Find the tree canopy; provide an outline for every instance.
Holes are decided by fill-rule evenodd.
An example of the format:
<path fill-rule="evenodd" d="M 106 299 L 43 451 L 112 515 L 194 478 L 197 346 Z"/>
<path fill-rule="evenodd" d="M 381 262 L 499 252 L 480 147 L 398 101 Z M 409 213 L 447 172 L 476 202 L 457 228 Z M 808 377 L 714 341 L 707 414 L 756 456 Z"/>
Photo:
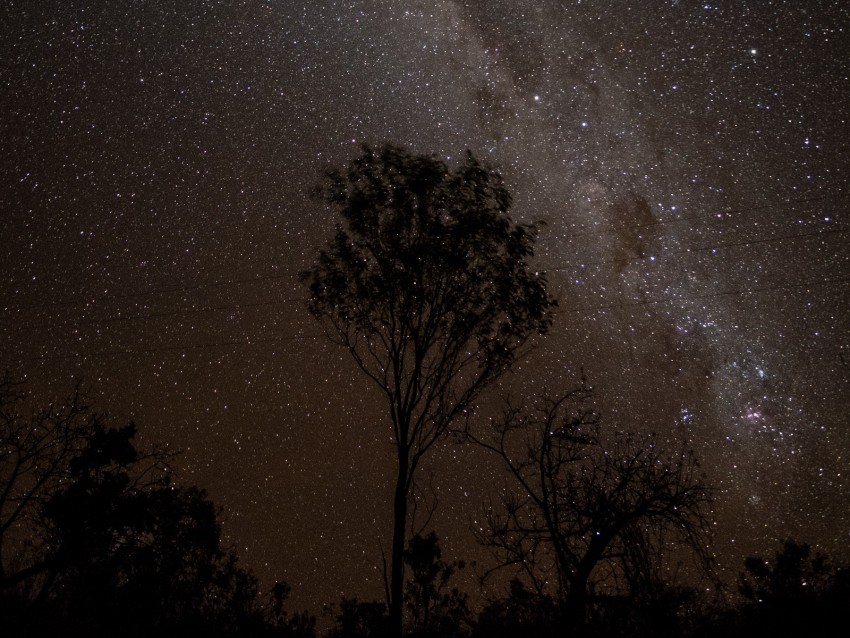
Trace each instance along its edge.
<path fill-rule="evenodd" d="M 268 601 L 262 600 L 254 574 L 239 566 L 235 552 L 222 545 L 219 511 L 201 488 L 176 486 L 169 467 L 170 455 L 137 447 L 135 424 L 108 428 L 102 415 L 94 413 L 77 385 L 71 397 L 27 416 L 22 407 L 26 397 L 21 385 L 6 379 L 0 385 L 0 523 L 0 539 L 7 548 L 0 573 L 0 623 L 7 635 L 46 636 L 171 636 L 184 635 L 313 636 L 314 619 L 306 614 L 290 615 L 284 608 L 288 587 L 278 582 Z"/>

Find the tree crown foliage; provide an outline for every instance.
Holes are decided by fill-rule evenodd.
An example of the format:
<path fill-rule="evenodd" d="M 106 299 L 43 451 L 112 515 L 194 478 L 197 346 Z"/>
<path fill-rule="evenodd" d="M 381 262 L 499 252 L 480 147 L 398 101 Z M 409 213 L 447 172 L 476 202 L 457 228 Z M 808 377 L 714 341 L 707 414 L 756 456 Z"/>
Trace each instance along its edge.
<path fill-rule="evenodd" d="M 397 403 L 399 414 L 416 405 L 431 418 L 450 418 L 463 409 L 478 389 L 506 369 L 531 334 L 547 332 L 551 321 L 549 310 L 556 303 L 547 295 L 545 275 L 532 271 L 527 261 L 532 257 L 536 226 L 514 223 L 507 213 L 512 200 L 498 173 L 468 154 L 454 171 L 438 159 L 386 145 L 379 152 L 367 147 L 346 172 L 331 171 L 319 193 L 339 212 L 344 222 L 312 268 L 302 275 L 312 293 L 308 308 L 316 316 L 330 321 L 332 337 L 347 347 L 363 370 Z"/>

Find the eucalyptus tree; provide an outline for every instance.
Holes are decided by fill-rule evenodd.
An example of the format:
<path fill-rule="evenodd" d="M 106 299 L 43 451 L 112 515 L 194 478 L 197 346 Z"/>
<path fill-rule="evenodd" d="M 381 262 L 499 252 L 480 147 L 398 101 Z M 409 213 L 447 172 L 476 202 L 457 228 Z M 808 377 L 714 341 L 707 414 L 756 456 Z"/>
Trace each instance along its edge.
<path fill-rule="evenodd" d="M 362 372 L 383 393 L 397 454 L 390 575 L 387 592 L 392 632 L 401 635 L 404 585 L 404 552 L 408 523 L 408 502 L 417 469 L 426 453 L 471 409 L 482 392 L 508 370 L 535 334 L 547 333 L 555 301 L 547 294 L 546 276 L 530 267 L 537 227 L 514 222 L 508 213 L 512 199 L 498 172 L 468 154 L 453 169 L 439 159 L 387 145 L 376 151 L 367 146 L 345 171 L 330 171 L 317 192 L 339 213 L 342 222 L 311 268 L 301 275 L 310 290 L 309 311 L 324 323 L 330 339 L 346 349 Z"/>

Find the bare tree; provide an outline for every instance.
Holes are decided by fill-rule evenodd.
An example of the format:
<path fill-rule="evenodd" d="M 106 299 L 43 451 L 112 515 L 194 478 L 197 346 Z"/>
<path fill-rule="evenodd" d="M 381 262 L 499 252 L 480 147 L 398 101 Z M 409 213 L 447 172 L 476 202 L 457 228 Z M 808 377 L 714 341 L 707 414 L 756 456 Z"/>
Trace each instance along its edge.
<path fill-rule="evenodd" d="M 547 295 L 545 276 L 529 268 L 536 233 L 533 226 L 515 224 L 507 214 L 511 199 L 499 175 L 469 154 L 454 171 L 432 156 L 417 155 L 388 145 L 376 152 L 367 147 L 345 172 L 331 171 L 321 191 L 328 203 L 339 210 L 345 224 L 320 254 L 315 265 L 302 276 L 311 291 L 310 312 L 323 321 L 330 339 L 347 349 L 357 365 L 386 397 L 398 463 L 393 504 L 393 527 L 389 595 L 390 623 L 395 636 L 402 633 L 404 566 L 403 557 L 408 521 L 408 500 L 421 459 L 457 418 L 466 414 L 482 391 L 509 369 L 530 336 L 547 332 L 553 300 Z"/>
<path fill-rule="evenodd" d="M 556 599 L 564 623 L 580 625 L 587 621 L 593 592 L 638 593 L 657 583 L 660 552 L 680 545 L 695 553 L 701 565 L 707 567 L 710 560 L 708 544 L 711 498 L 690 450 L 668 455 L 660 450 L 655 435 L 642 438 L 626 434 L 603 436 L 598 416 L 585 406 L 591 392 L 583 381 L 581 387 L 556 399 L 544 398 L 531 407 L 508 407 L 491 436 L 475 440 L 501 457 L 517 487 L 502 494 L 500 507 L 488 511 L 486 527 L 479 530 L 480 539 L 498 555 L 500 567 L 514 566 L 537 593 Z"/>
<path fill-rule="evenodd" d="M 97 416 L 91 413 L 78 384 L 69 398 L 40 410 L 29 413 L 25 412 L 27 397 L 20 383 L 13 381 L 7 373 L 0 382 L 0 589 L 19 582 L 44 568 L 38 551 L 38 519 L 43 505 L 70 476 L 70 463 L 85 447 L 99 420 Z"/>

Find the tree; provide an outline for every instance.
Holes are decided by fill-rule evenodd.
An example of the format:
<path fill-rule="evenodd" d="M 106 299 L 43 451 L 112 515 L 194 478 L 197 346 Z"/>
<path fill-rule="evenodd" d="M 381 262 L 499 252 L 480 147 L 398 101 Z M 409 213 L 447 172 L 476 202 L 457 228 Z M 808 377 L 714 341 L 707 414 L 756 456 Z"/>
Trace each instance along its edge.
<path fill-rule="evenodd" d="M 397 636 L 402 634 L 404 567 L 403 557 L 408 523 L 408 501 L 417 468 L 426 452 L 444 435 L 455 420 L 466 415 L 482 391 L 507 371 L 534 334 L 545 334 L 550 324 L 550 308 L 556 303 L 547 294 L 545 276 L 529 267 L 537 228 L 513 222 L 507 213 L 512 200 L 498 173 L 477 161 L 470 152 L 454 171 L 438 159 L 387 145 L 377 152 L 366 147 L 345 173 L 332 170 L 318 193 L 341 214 L 344 224 L 302 277 L 310 291 L 309 311 L 323 322 L 330 339 L 347 349 L 356 364 L 386 398 L 397 457 L 388 599 L 391 629 Z"/>
<path fill-rule="evenodd" d="M 416 533 L 410 540 L 405 555 L 405 563 L 410 568 L 412 576 L 406 587 L 405 601 L 409 614 L 410 635 L 420 638 L 461 636 L 469 634 L 467 630 L 471 623 L 467 596 L 456 587 L 450 586 L 450 581 L 457 572 L 465 569 L 465 561 L 455 561 L 448 563 L 442 560 L 442 553 L 436 533 L 432 532 L 425 536 Z"/>
<path fill-rule="evenodd" d="M 112 430 L 97 424 L 88 439 L 87 446 L 69 462 L 68 484 L 49 495 L 40 510 L 40 527 L 35 530 L 45 539 L 38 564 L 41 568 L 28 575 L 36 596 L 30 602 L 32 614 L 27 623 L 29 632 L 51 634 L 60 628 L 65 635 L 148 635 L 152 632 L 168 635 L 198 632 L 226 635 L 245 628 L 263 629 L 262 615 L 257 602 L 257 582 L 251 574 L 237 566 L 235 554 L 221 547 L 217 510 L 202 490 L 172 486 L 169 475 L 133 445 L 134 425 Z"/>
<path fill-rule="evenodd" d="M 811 557 L 811 547 L 807 544 L 800 544 L 788 538 L 784 543 L 782 549 L 775 553 L 773 563 L 757 556 L 745 558 L 745 572 L 740 576 L 739 591 L 750 603 L 774 605 L 782 607 L 795 601 L 820 596 L 828 589 L 832 570 L 826 556 L 819 553 Z"/>
<path fill-rule="evenodd" d="M 328 638 L 384 638 L 388 635 L 387 622 L 387 608 L 385 604 L 377 601 L 369 602 L 360 602 L 355 598 L 341 600 L 339 614 L 335 617 L 336 624 L 327 634 Z"/>
<path fill-rule="evenodd" d="M 518 488 L 503 493 L 500 506 L 487 514 L 487 526 L 479 531 L 480 540 L 495 551 L 502 567 L 513 566 L 543 601 L 548 597 L 557 601 L 561 622 L 574 628 L 587 624 L 591 609 L 616 606 L 617 597 L 627 593 L 632 601 L 658 601 L 660 553 L 677 543 L 694 552 L 707 569 L 710 493 L 703 483 L 693 455 L 687 451 L 667 456 L 660 451 L 654 435 L 642 440 L 626 435 L 603 436 L 598 416 L 584 406 L 591 392 L 584 381 L 580 388 L 555 399 L 542 399 L 530 408 L 509 407 L 501 420 L 496 420 L 492 436 L 475 440 L 500 456 Z"/>
<path fill-rule="evenodd" d="M 450 563 L 443 561 L 437 535 L 433 531 L 425 536 L 417 533 L 410 539 L 404 555 L 405 564 L 411 569 L 412 577 L 406 584 L 404 602 L 409 613 L 406 624 L 408 634 L 417 638 L 464 636 L 469 634 L 468 628 L 472 625 L 469 612 L 467 595 L 450 585 L 450 581 L 457 572 L 465 568 L 464 561 L 454 561 Z M 342 599 L 335 626 L 328 634 L 329 638 L 384 638 L 390 634 L 386 604 L 374 601 L 366 604 L 355 599 Z"/>
<path fill-rule="evenodd" d="M 284 638 L 315 638 L 316 617 L 305 611 L 290 614 L 286 607 L 286 602 L 289 597 L 291 590 L 290 586 L 283 582 L 277 582 L 272 588 L 265 606 L 265 617 L 267 625 L 274 630 L 268 634 Z"/>
<path fill-rule="evenodd" d="M 71 485 L 50 497 L 43 510 L 49 548 L 43 590 L 55 613 L 83 634 L 106 635 L 130 626 L 137 634 L 195 632 L 234 633 L 239 627 L 260 625 L 256 578 L 238 566 L 235 554 L 221 547 L 221 529 L 217 519 L 218 511 L 202 489 L 174 487 L 167 473 L 156 473 L 132 443 L 136 428 L 132 425 L 117 429 L 97 428 L 83 453 L 71 462 Z"/>
<path fill-rule="evenodd" d="M 833 565 L 827 556 L 821 553 L 813 554 L 810 546 L 789 539 L 776 551 L 772 561 L 757 557 L 748 557 L 745 561 L 745 570 L 739 579 L 739 590 L 745 600 L 741 621 L 740 635 L 752 635 L 757 632 L 778 637 L 808 635 L 831 636 L 845 635 L 850 617 L 850 568 Z"/>
<path fill-rule="evenodd" d="M 473 635 L 474 638 L 517 638 L 523 636 L 533 636 L 541 638 L 554 638 L 563 634 L 558 629 L 555 617 L 555 603 L 550 597 L 528 590 L 520 578 L 514 578 L 510 581 L 508 595 L 489 602 L 480 613 Z"/>
<path fill-rule="evenodd" d="M 30 539 L 16 544 L 27 551 L 25 566 L 9 570 L 0 586 L 0 624 L 9 635 L 125 636 L 230 635 L 238 634 L 312 637 L 314 620 L 305 614 L 290 616 L 282 609 L 289 588 L 279 583 L 268 605 L 260 601 L 256 577 L 238 565 L 235 552 L 222 546 L 218 510 L 202 489 L 174 485 L 168 465 L 170 455 L 140 449 L 134 444 L 135 425 L 108 429 L 100 416 L 92 414 L 78 390 L 69 401 L 27 418 L 7 419 L 9 445 L 0 493 L 14 495 L 7 502 L 27 505 L 18 515 L 15 539 Z M 25 396 L 16 390 L 13 397 L 4 393 L 6 414 L 19 413 L 10 407 Z M 35 435 L 27 435 L 27 421 Z"/>
<path fill-rule="evenodd" d="M 13 380 L 7 373 L 0 382 L 0 590 L 13 586 L 44 570 L 45 566 L 41 560 L 39 536 L 31 533 L 34 526 L 38 526 L 41 509 L 50 497 L 61 487 L 70 481 L 70 462 L 81 453 L 95 430 L 102 425 L 102 418 L 91 411 L 78 383 L 69 397 L 39 410 L 27 412 L 28 397 L 21 383 Z"/>

